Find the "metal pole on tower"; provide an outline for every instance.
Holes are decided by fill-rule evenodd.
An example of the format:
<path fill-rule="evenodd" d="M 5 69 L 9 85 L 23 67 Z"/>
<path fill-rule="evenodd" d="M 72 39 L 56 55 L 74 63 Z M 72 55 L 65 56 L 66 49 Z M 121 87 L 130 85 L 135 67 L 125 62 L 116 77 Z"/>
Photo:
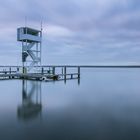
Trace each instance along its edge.
<path fill-rule="evenodd" d="M 40 36 L 41 36 L 40 49 L 40 67 L 42 64 L 42 56 L 41 58 L 42 54 L 42 33 L 43 29 L 42 20 L 41 21 L 41 32 Z"/>

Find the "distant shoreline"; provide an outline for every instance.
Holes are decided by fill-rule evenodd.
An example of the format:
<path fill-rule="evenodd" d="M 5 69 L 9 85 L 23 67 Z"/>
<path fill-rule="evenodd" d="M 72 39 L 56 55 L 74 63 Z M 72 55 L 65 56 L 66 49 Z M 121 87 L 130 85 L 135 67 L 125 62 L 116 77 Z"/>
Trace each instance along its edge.
<path fill-rule="evenodd" d="M 114 66 L 110 65 L 54 65 L 56 67 L 75 67 L 88 68 L 140 68 L 140 65 L 112 65 Z M 53 65 L 49 65 L 46 67 L 50 67 L 48 66 L 52 67 Z M 43 67 L 45 67 L 44 65 Z"/>

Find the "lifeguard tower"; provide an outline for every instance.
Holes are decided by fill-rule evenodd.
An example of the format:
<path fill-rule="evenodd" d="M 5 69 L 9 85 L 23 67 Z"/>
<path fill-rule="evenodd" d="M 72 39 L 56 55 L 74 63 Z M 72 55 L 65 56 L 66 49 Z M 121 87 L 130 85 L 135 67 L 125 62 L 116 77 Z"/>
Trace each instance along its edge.
<path fill-rule="evenodd" d="M 26 27 L 21 27 L 17 29 L 17 40 L 21 42 L 22 42 L 22 59 L 23 73 L 27 73 L 26 72 L 31 70 L 32 68 L 32 71 L 35 66 L 40 66 L 41 64 L 41 54 L 42 38 L 42 28 L 41 26 L 41 30 L 37 30 L 32 28 Z"/>

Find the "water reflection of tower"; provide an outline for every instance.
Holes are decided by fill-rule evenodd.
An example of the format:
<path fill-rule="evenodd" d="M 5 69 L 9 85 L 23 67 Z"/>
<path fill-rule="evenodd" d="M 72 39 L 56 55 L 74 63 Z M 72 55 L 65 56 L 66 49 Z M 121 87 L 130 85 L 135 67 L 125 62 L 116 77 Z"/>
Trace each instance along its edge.
<path fill-rule="evenodd" d="M 41 103 L 41 82 L 37 81 L 31 81 L 23 80 L 22 83 L 22 103 L 19 107 L 18 105 L 17 115 L 18 113 L 18 118 L 22 120 L 29 120 L 37 117 L 41 117 L 42 104 Z"/>

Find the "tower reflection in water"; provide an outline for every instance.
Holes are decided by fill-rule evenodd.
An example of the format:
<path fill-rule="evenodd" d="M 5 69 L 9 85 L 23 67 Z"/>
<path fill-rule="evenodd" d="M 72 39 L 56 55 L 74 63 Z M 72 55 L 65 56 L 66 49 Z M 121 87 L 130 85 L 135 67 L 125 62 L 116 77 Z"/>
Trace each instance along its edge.
<path fill-rule="evenodd" d="M 26 121 L 39 117 L 41 117 L 42 104 L 41 103 L 41 82 L 37 81 L 31 81 L 23 80 L 22 83 L 22 104 L 18 106 L 17 113 L 19 119 L 22 120 Z"/>

